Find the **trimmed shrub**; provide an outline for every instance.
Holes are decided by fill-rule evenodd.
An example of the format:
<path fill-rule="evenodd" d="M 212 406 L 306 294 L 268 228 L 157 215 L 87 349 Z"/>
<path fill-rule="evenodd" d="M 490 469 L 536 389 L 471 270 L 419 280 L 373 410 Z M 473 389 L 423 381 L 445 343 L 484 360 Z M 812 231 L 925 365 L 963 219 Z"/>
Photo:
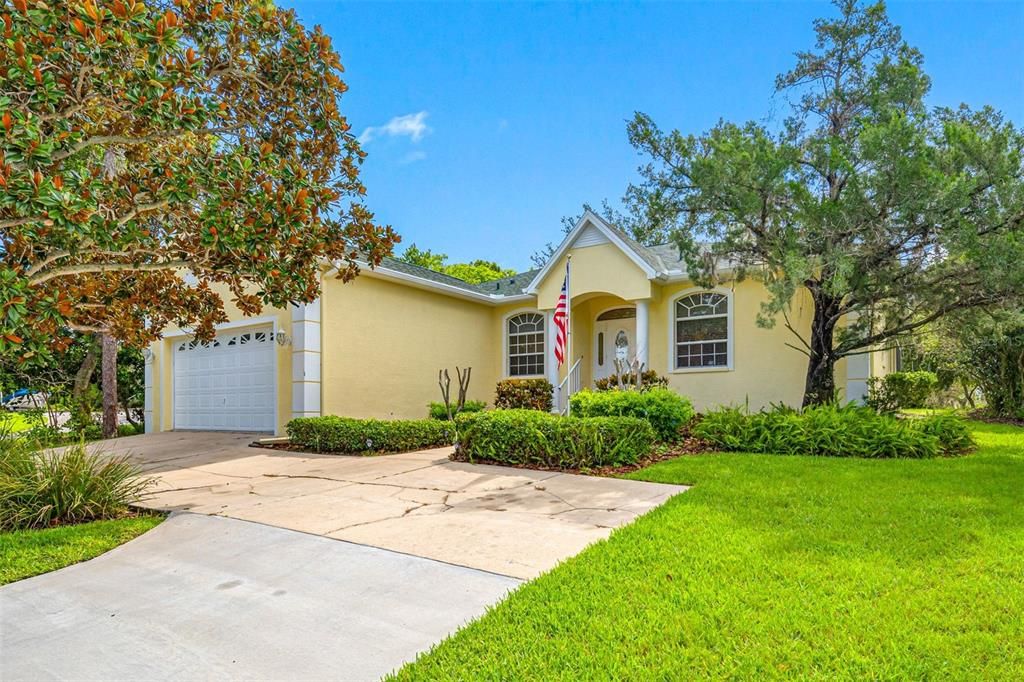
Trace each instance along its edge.
<path fill-rule="evenodd" d="M 530 464 L 563 468 L 587 468 L 635 463 L 639 458 L 649 453 L 655 441 L 655 432 L 648 422 L 634 417 L 564 417 L 533 410 L 498 410 L 462 416 L 458 420 L 460 431 L 459 456 L 469 461 L 482 459 L 511 464 Z"/>
<path fill-rule="evenodd" d="M 144 433 L 144 425 L 120 424 L 117 429 L 117 436 L 120 437 L 132 436 Z"/>
<path fill-rule="evenodd" d="M 642 373 L 641 390 L 647 390 L 658 387 L 667 387 L 668 383 L 668 379 L 653 370 L 647 370 Z M 619 375 L 613 374 L 606 378 L 600 379 L 594 381 L 596 391 L 619 390 Z M 622 376 L 622 383 L 627 386 L 633 386 L 636 382 L 636 375 L 633 373 L 627 373 Z"/>
<path fill-rule="evenodd" d="M 905 420 L 888 415 L 881 415 L 869 408 L 852 405 L 842 406 L 826 405 L 807 408 L 801 412 L 782 406 L 749 415 L 734 407 L 710 412 L 693 428 L 694 435 L 726 450 L 759 453 L 823 456 L 879 458 L 923 458 L 963 453 L 970 445 L 969 434 L 966 444 L 956 436 L 957 429 L 950 424 L 934 425 L 934 418 Z"/>
<path fill-rule="evenodd" d="M 509 379 L 497 382 L 496 391 L 495 407 L 499 409 L 526 409 L 550 412 L 552 408 L 553 385 L 545 379 Z"/>
<path fill-rule="evenodd" d="M 120 517 L 126 514 L 129 509 L 156 480 L 141 476 L 141 470 L 125 456 L 114 457 L 88 451 L 83 444 L 72 445 L 59 452 L 34 452 L 32 444 L 22 439 L 4 439 L 0 444 L 0 530 L 9 530 L 44 527 Z"/>
<path fill-rule="evenodd" d="M 691 403 L 685 398 L 666 388 L 653 388 L 645 391 L 629 390 L 620 390 L 596 392 L 587 390 L 574 394 L 570 399 L 572 415 L 582 417 L 615 416 L 629 416 L 643 419 L 649 422 L 654 429 L 660 441 L 673 441 L 678 440 L 680 429 L 692 419 L 695 413 Z"/>
<path fill-rule="evenodd" d="M 450 445 L 454 442 L 455 430 L 452 422 L 432 419 L 414 420 L 392 420 L 358 419 L 335 416 L 295 418 L 287 424 L 286 429 L 291 443 L 315 452 L 332 453 L 376 453 L 399 452 Z"/>
<path fill-rule="evenodd" d="M 924 371 L 911 371 L 909 372 L 893 372 L 881 378 L 871 378 L 869 385 L 869 393 L 864 403 L 878 412 L 894 412 L 906 408 L 923 408 L 928 399 L 938 386 L 938 379 L 935 373 Z"/>
<path fill-rule="evenodd" d="M 448 414 L 444 403 L 440 402 L 432 402 L 428 404 L 429 412 L 430 419 L 444 420 L 448 420 Z M 453 414 L 453 418 L 456 414 L 478 412 L 485 409 L 486 403 L 482 401 L 466 400 L 461 411 Z"/>

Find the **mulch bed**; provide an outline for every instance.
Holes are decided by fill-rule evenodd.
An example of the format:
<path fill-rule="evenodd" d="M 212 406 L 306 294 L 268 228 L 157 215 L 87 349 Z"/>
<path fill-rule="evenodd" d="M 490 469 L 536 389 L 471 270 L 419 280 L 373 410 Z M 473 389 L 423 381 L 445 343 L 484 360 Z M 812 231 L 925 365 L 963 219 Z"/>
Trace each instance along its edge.
<path fill-rule="evenodd" d="M 1002 424 L 1021 427 L 1024 427 L 1024 419 L 1019 419 L 1011 417 L 1002 417 L 993 415 L 982 409 L 970 411 L 967 415 L 969 419 L 995 424 Z"/>
<path fill-rule="evenodd" d="M 683 456 L 700 454 L 719 450 L 706 441 L 687 435 L 674 444 L 658 444 L 649 455 L 632 464 L 627 465 L 592 468 L 569 468 L 531 463 L 522 463 L 516 464 L 486 459 L 475 458 L 472 462 L 457 449 L 448 457 L 452 461 L 477 464 L 486 464 L 514 468 L 605 477 L 614 477 L 630 473 L 650 466 L 657 463 Z"/>
<path fill-rule="evenodd" d="M 276 443 L 262 443 L 255 441 L 250 443 L 249 447 L 266 449 L 298 453 L 337 456 L 364 457 L 384 456 L 398 454 L 402 454 L 402 452 L 387 452 L 375 451 L 353 452 L 342 452 L 316 451 L 286 442 Z M 404 452 L 418 452 L 421 450 L 410 450 Z M 439 448 L 449 446 L 437 446 Z M 435 448 L 423 448 L 426 449 L 437 449 Z"/>

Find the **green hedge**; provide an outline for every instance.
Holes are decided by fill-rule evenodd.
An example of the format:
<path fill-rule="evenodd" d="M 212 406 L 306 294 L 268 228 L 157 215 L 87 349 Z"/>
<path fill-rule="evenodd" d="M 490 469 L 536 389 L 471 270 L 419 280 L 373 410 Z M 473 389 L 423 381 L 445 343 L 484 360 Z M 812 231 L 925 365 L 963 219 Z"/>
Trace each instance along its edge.
<path fill-rule="evenodd" d="M 893 412 L 907 408 L 922 408 L 938 386 L 938 379 L 935 373 L 925 371 L 910 371 L 906 372 L 892 372 L 883 377 L 870 379 L 869 393 L 865 404 L 880 412 Z"/>
<path fill-rule="evenodd" d="M 529 409 L 550 412 L 552 408 L 553 390 L 552 384 L 545 379 L 510 379 L 497 382 L 496 391 L 495 407 L 499 409 Z"/>
<path fill-rule="evenodd" d="M 432 402 L 428 404 L 429 416 L 431 419 L 448 420 L 448 414 L 444 403 L 440 402 Z M 461 413 L 479 412 L 485 409 L 486 403 L 482 401 L 467 400 L 464 404 Z M 453 412 L 456 406 L 452 406 Z"/>
<path fill-rule="evenodd" d="M 655 441 L 655 432 L 647 421 L 630 417 L 564 417 L 533 410 L 497 410 L 461 416 L 457 420 L 460 433 L 459 456 L 469 461 L 482 459 L 511 464 L 532 464 L 564 468 L 584 468 L 635 463 L 639 458 L 649 453 Z"/>
<path fill-rule="evenodd" d="M 450 445 L 454 442 L 455 431 L 453 422 L 430 419 L 416 420 L 392 420 L 358 419 L 335 416 L 296 418 L 287 424 L 287 433 L 292 444 L 315 452 L 338 453 L 374 453 L 401 452 Z"/>
<path fill-rule="evenodd" d="M 800 412 L 783 406 L 750 415 L 736 408 L 721 409 L 708 414 L 694 427 L 693 434 L 724 450 L 758 453 L 871 458 L 923 458 L 963 453 L 973 445 L 965 424 L 953 417 L 914 419 L 901 419 L 888 415 L 880 415 L 870 408 L 848 405 L 844 407 L 828 405 L 808 408 Z"/>
<path fill-rule="evenodd" d="M 666 388 L 657 387 L 645 391 L 629 390 L 591 391 L 587 390 L 574 394 L 570 399 L 572 415 L 580 417 L 616 416 L 626 416 L 644 419 L 650 423 L 661 441 L 673 441 L 678 440 L 680 429 L 694 417 L 694 410 L 689 400 Z"/>

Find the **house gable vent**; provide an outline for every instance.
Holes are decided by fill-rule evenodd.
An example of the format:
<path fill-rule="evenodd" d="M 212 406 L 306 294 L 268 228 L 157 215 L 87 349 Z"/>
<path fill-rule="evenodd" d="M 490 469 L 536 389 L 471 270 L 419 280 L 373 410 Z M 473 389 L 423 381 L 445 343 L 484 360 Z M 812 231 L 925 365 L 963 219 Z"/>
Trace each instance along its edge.
<path fill-rule="evenodd" d="M 588 225 L 578 236 L 573 245 L 574 247 L 579 248 L 599 245 L 607 243 L 610 241 L 602 231 L 592 225 Z"/>

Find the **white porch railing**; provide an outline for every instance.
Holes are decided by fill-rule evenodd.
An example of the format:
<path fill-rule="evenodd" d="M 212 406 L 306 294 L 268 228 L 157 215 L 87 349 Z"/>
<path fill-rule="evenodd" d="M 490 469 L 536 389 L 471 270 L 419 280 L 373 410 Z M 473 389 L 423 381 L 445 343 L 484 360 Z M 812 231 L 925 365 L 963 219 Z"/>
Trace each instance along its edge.
<path fill-rule="evenodd" d="M 570 397 L 581 389 L 581 378 L 580 367 L 582 359 L 582 355 L 570 368 L 565 378 L 560 382 L 555 391 L 555 409 L 558 414 L 564 415 L 568 415 L 570 411 Z"/>

